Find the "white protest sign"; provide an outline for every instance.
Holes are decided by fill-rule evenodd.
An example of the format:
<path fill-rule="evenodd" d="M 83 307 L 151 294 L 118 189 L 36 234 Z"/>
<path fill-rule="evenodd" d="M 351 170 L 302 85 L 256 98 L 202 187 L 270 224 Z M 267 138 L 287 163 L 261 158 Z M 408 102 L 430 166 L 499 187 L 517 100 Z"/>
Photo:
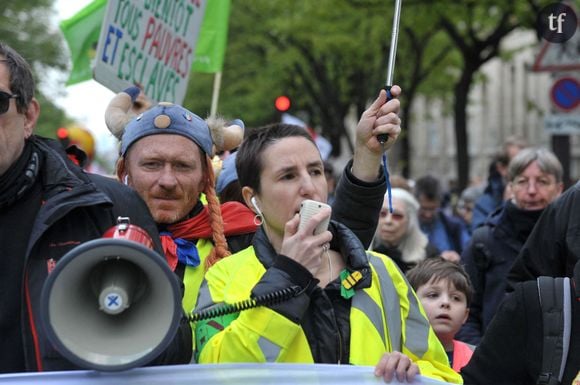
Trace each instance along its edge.
<path fill-rule="evenodd" d="M 181 104 L 185 96 L 191 66 L 207 0 L 109 0 L 99 39 L 95 60 L 94 79 L 115 92 L 119 92 L 133 85 L 138 85 L 153 102 L 165 101 Z"/>

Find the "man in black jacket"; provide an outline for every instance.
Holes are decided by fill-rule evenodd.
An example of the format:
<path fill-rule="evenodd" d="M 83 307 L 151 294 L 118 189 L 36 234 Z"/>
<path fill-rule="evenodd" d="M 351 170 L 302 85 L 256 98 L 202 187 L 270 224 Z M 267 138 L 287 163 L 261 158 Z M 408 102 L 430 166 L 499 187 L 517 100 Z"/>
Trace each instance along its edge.
<path fill-rule="evenodd" d="M 68 158 L 57 142 L 35 136 L 33 131 L 40 112 L 39 102 L 34 98 L 35 85 L 29 65 L 19 54 L 7 45 L 0 43 L 0 343 L 0 373 L 79 369 L 58 353 L 47 338 L 44 326 L 40 318 L 41 296 L 44 282 L 61 257 L 78 245 L 101 237 L 106 230 L 115 225 L 119 216 L 129 217 L 132 223 L 145 229 L 153 239 L 158 253 L 161 247 L 156 228 L 144 202 L 130 189 L 111 179 L 85 173 Z M 154 363 L 173 363 L 188 362 L 191 355 L 191 335 L 188 326 L 179 330 L 173 343 Z M 94 331 L 87 329 L 87 336 Z"/>
<path fill-rule="evenodd" d="M 580 263 L 576 263 L 573 276 L 570 281 L 571 303 L 571 316 L 568 354 L 564 365 L 559 362 L 561 381 L 556 382 L 537 382 L 542 369 L 543 354 L 548 354 L 549 359 L 553 357 L 555 352 L 544 351 L 543 313 L 540 304 L 538 292 L 538 284 L 535 280 L 518 283 L 514 291 L 508 295 L 498 310 L 497 314 L 490 324 L 480 344 L 475 351 L 468 365 L 461 370 L 465 385 L 480 384 L 526 384 L 546 383 L 573 384 L 573 380 L 580 380 L 580 321 Z"/>

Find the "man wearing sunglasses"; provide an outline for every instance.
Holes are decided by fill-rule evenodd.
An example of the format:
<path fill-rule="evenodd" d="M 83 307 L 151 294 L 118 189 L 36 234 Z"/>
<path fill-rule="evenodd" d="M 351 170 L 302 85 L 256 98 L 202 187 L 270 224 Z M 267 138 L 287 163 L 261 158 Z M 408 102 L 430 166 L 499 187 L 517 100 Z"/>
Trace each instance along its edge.
<path fill-rule="evenodd" d="M 48 341 L 39 316 L 43 283 L 60 258 L 76 246 L 90 240 L 100 238 L 106 230 L 115 225 L 119 216 L 129 217 L 132 223 L 145 229 L 151 236 L 158 251 L 162 250 L 156 228 L 146 206 L 136 193 L 112 179 L 85 173 L 69 159 L 58 142 L 35 136 L 33 131 L 40 113 L 40 105 L 34 97 L 35 84 L 29 64 L 12 48 L 0 42 L 0 342 L 0 373 L 79 369 L 57 352 Z M 189 326 L 179 330 L 174 344 L 155 361 L 159 363 L 180 363 L 171 357 L 186 357 L 192 346 L 180 346 L 191 339 L 191 334 L 187 339 L 181 333 L 190 333 Z"/>

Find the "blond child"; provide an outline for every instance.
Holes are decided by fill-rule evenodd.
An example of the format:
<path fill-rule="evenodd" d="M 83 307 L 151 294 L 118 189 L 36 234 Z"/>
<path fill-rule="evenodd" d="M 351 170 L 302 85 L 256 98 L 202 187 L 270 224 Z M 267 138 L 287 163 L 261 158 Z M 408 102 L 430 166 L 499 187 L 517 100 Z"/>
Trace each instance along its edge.
<path fill-rule="evenodd" d="M 416 292 L 420 300 L 435 333 L 441 342 L 448 355 L 450 364 L 455 371 L 459 372 L 461 368 L 467 364 L 473 353 L 474 346 L 453 339 L 467 319 L 469 312 L 469 305 L 472 295 L 472 289 L 469 277 L 461 265 L 445 260 L 439 257 L 433 257 L 421 262 L 407 272 L 407 277 L 410 284 Z"/>

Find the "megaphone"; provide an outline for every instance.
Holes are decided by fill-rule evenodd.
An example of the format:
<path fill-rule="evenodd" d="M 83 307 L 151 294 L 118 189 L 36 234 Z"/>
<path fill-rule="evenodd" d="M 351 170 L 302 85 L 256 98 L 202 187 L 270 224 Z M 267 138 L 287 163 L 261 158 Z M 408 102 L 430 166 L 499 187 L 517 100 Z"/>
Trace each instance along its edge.
<path fill-rule="evenodd" d="M 151 237 L 142 229 L 128 223 L 128 218 L 119 218 L 119 223 L 107 231 L 103 238 L 83 243 L 70 251 L 59 261 L 44 283 L 42 297 L 41 316 L 48 339 L 65 358 L 79 367 L 104 371 L 117 371 L 145 365 L 163 352 L 176 334 L 182 314 L 181 295 L 179 283 L 163 257 L 153 251 Z"/>

